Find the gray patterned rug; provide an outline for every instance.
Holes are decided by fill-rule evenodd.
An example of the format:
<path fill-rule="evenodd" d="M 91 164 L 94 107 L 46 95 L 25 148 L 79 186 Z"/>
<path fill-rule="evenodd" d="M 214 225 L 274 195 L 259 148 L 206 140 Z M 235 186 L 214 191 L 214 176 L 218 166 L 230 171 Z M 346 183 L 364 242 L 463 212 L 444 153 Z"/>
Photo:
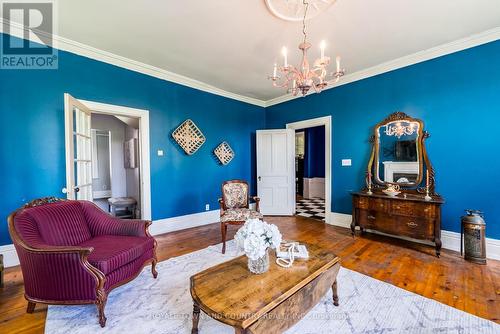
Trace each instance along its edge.
<path fill-rule="evenodd" d="M 77 334 L 98 333 L 152 333 L 165 334 L 190 333 L 191 323 L 192 302 L 189 290 L 189 277 L 195 273 L 237 256 L 234 242 L 230 241 L 225 256 L 220 253 L 221 245 L 212 246 L 202 250 L 159 263 L 158 269 L 159 275 L 157 280 L 153 279 L 148 266 L 137 279 L 111 292 L 106 307 L 107 325 L 103 329 L 98 325 L 96 308 L 92 305 L 78 306 L 49 306 L 46 324 L 45 333 Z M 500 326 L 494 323 L 372 278 L 341 267 L 338 278 L 340 307 L 333 307 L 331 290 L 309 314 L 287 332 L 297 334 L 320 333 L 492 333 L 500 333 Z M 200 334 L 211 334 L 234 333 L 233 329 L 210 318 L 202 315 L 199 325 Z"/>

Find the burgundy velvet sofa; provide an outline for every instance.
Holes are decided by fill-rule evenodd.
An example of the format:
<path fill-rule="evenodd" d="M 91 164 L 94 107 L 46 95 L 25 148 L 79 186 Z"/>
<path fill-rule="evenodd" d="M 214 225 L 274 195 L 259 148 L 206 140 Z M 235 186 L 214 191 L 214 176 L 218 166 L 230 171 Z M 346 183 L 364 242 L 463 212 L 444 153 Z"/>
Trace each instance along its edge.
<path fill-rule="evenodd" d="M 93 202 L 44 198 L 32 202 L 11 214 L 8 219 L 9 231 L 19 257 L 25 285 L 25 297 L 28 301 L 27 312 L 33 313 L 36 303 L 73 305 L 94 303 L 97 307 L 100 325 L 104 328 L 106 321 L 104 310 L 108 295 L 111 290 L 134 279 L 146 265 L 151 263 L 153 277 L 157 278 L 156 263 L 156 241 L 148 232 L 149 221 L 139 220 L 124 220 L 112 217 L 100 209 Z"/>

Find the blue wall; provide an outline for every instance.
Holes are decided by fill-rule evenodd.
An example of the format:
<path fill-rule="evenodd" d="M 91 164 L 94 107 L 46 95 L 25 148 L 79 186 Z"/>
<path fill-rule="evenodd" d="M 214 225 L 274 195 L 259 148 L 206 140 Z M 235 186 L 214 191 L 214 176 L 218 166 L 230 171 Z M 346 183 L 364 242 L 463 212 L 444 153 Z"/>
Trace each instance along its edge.
<path fill-rule="evenodd" d="M 446 200 L 443 210 L 443 229 L 460 232 L 460 218 L 467 207 L 485 211 L 487 237 L 500 239 L 500 206 L 497 199 L 500 186 L 500 143 L 498 127 L 500 123 L 500 41 L 494 42 L 338 87 L 324 92 L 273 106 L 266 109 L 266 127 L 279 128 L 288 123 L 332 114 L 333 127 L 332 164 L 332 212 L 351 213 L 350 191 L 358 190 L 364 185 L 363 176 L 370 150 L 368 140 L 374 125 L 393 112 L 402 111 L 414 117 L 422 119 L 431 136 L 427 141 L 428 152 L 437 174 L 437 190 Z M 352 158 L 352 167 L 341 167 L 341 158 Z"/>
<path fill-rule="evenodd" d="M 7 230 L 6 216 L 27 201 L 42 196 L 62 196 L 61 190 L 65 185 L 64 114 L 63 93 L 67 92 L 77 98 L 150 110 L 150 142 L 152 202 L 152 216 L 154 220 L 204 211 L 206 202 L 210 204 L 211 209 L 217 209 L 221 182 L 232 177 L 250 180 L 255 190 L 255 169 L 254 154 L 255 130 L 265 128 L 265 113 L 263 108 L 200 91 L 69 53 L 59 51 L 59 70 L 0 70 L 0 212 L 4 222 L 0 226 L 0 245 L 11 243 Z M 195 155 L 187 156 L 171 141 L 170 132 L 187 118 L 192 118 L 208 139 Z M 227 166 L 219 166 L 212 155 L 212 151 L 223 139 L 229 142 L 236 154 L 234 160 Z M 164 156 L 159 158 L 156 154 L 156 149 L 164 149 Z"/>
<path fill-rule="evenodd" d="M 296 131 L 304 131 L 305 142 L 304 153 L 304 177 L 309 178 L 318 177 L 325 178 L 325 126 L 318 126 Z"/>

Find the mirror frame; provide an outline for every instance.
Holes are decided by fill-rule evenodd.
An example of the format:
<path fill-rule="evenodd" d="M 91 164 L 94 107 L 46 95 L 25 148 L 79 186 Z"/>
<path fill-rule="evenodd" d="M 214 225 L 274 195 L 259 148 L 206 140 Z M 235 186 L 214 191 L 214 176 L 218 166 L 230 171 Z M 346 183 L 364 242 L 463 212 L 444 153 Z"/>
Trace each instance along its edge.
<path fill-rule="evenodd" d="M 370 139 L 372 146 L 371 155 L 368 163 L 366 175 L 368 179 L 368 174 L 371 173 L 373 183 L 376 188 L 383 188 L 389 184 L 398 184 L 402 189 L 409 190 L 413 189 L 420 193 L 426 192 L 425 191 L 426 184 L 421 182 L 425 180 L 424 176 L 427 170 L 429 171 L 429 194 L 435 194 L 435 173 L 428 157 L 425 145 L 425 140 L 430 136 L 428 132 L 424 130 L 424 124 L 422 120 L 410 117 L 410 116 L 402 112 L 395 112 L 382 121 L 376 124 Z M 414 122 L 419 124 L 417 145 L 417 153 L 419 165 L 419 175 L 417 181 L 415 182 L 405 184 L 394 182 L 388 182 L 380 180 L 379 171 L 379 156 L 380 146 L 378 138 L 380 126 L 381 127 L 396 121 Z"/>

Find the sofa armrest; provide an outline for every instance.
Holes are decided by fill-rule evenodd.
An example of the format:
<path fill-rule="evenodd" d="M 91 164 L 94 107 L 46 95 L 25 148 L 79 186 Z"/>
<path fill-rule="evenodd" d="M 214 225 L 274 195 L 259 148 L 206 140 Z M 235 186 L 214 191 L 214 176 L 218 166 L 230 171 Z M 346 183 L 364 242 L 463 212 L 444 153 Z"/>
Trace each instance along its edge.
<path fill-rule="evenodd" d="M 81 247 L 49 246 L 41 248 L 34 248 L 25 244 L 20 240 L 15 240 L 16 249 L 20 260 L 23 276 L 26 297 L 42 300 L 61 301 L 83 301 L 90 302 L 96 299 L 97 291 L 104 288 L 105 278 L 104 274 L 89 263 L 88 257 L 94 249 L 91 247 Z"/>
<path fill-rule="evenodd" d="M 98 207 L 94 203 L 85 201 L 80 201 L 91 232 L 93 236 L 102 235 L 112 235 L 135 236 L 141 236 L 143 237 L 150 236 L 148 229 L 152 221 L 135 219 L 136 220 L 127 220 L 114 217 L 105 212 Z"/>

